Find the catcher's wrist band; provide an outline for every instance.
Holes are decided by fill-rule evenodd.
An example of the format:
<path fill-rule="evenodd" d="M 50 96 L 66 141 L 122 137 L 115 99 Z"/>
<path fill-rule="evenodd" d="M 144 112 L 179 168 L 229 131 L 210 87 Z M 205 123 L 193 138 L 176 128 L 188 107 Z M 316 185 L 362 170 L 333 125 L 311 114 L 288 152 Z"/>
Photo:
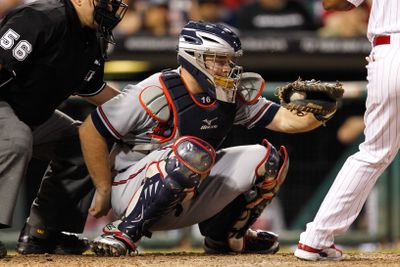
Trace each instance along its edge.
<path fill-rule="evenodd" d="M 332 113 L 324 116 L 320 114 L 314 114 L 313 112 L 314 117 L 319 121 L 321 122 L 323 126 L 326 126 L 326 122 L 333 117 L 333 116 L 335 112 Z"/>

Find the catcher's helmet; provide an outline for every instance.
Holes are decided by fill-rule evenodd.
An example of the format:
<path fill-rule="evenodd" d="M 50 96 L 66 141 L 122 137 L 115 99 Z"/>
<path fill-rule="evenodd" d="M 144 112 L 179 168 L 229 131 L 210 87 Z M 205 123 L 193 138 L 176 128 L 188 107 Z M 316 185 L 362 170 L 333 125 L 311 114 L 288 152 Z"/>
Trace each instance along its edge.
<path fill-rule="evenodd" d="M 103 47 L 102 46 L 104 56 L 106 56 L 106 51 L 108 43 L 114 43 L 114 38 L 112 32 L 116 25 L 121 21 L 127 10 L 128 6 L 121 0 L 94 0 L 94 19 L 97 25 L 98 33 L 100 39 L 100 43 Z"/>
<path fill-rule="evenodd" d="M 200 21 L 199 22 L 191 21 L 185 25 L 180 34 L 178 46 L 178 60 L 179 64 L 189 71 L 206 92 L 212 97 L 221 101 L 234 103 L 236 96 L 237 86 L 239 82 L 243 68 L 236 63 L 237 58 L 243 54 L 239 37 L 227 26 L 221 23 L 214 24 Z M 222 71 L 216 71 L 219 67 Z"/>

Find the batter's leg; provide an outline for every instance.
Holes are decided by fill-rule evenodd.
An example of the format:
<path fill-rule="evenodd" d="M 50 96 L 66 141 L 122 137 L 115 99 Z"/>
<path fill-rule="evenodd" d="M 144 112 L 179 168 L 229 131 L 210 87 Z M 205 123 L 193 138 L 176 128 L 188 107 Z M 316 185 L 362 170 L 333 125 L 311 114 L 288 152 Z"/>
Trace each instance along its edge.
<path fill-rule="evenodd" d="M 389 51 L 389 46 L 379 46 L 374 57 L 380 59 L 368 65 L 368 88 L 367 108 L 364 118 L 366 126 L 364 133 L 365 141 L 361 144 L 357 153 L 348 158 L 340 171 L 319 209 L 313 222 L 307 224 L 307 230 L 301 234 L 299 248 L 295 253 L 302 253 L 301 246 L 305 245 L 316 249 L 328 248 L 334 244 L 334 236 L 344 233 L 358 216 L 369 194 L 377 179 L 392 161 L 398 152 L 400 140 L 400 127 L 399 116 L 400 108 L 398 104 L 400 100 L 400 79 L 397 73 L 400 69 L 400 62 L 396 59 L 400 57 L 400 49 Z"/>

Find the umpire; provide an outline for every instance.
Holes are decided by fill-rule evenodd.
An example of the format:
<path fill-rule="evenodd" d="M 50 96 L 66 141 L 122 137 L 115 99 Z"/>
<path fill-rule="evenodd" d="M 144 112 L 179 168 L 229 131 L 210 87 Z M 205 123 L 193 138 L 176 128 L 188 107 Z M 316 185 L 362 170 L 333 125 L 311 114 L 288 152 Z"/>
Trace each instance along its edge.
<path fill-rule="evenodd" d="M 60 231 L 79 233 L 83 230 L 93 193 L 91 181 L 81 155 L 78 134 L 80 122 L 76 121 L 59 111 L 57 107 L 71 95 L 80 95 L 97 106 L 118 94 L 117 90 L 107 85 L 103 80 L 104 63 L 108 43 L 113 41 L 112 30 L 122 18 L 128 7 L 119 0 L 40 0 L 27 5 L 20 6 L 10 12 L 0 24 L 0 228 L 10 227 L 19 188 L 26 173 L 27 166 L 31 158 L 50 161 L 49 167 L 44 175 L 40 189 L 30 211 L 30 215 L 20 235 L 17 246 L 17 252 L 24 254 L 51 253 L 82 254 L 87 248 L 87 241 L 79 238 L 75 235 L 67 235 Z M 96 192 L 100 197 L 109 198 L 109 192 Z M 0 241 L 0 257 L 4 257 L 6 252 Z M 92 215 L 100 215 L 93 211 Z"/>

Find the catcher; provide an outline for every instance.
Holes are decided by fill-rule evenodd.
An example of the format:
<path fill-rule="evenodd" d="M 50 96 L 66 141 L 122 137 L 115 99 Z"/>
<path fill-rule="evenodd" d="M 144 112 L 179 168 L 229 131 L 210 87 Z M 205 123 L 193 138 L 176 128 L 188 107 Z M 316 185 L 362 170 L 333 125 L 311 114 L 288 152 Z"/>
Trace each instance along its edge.
<path fill-rule="evenodd" d="M 144 236 L 151 237 L 152 231 L 175 229 L 199 223 L 201 233 L 205 236 L 204 248 L 207 253 L 276 253 L 279 248 L 278 236 L 271 232 L 249 229 L 255 220 L 276 195 L 285 178 L 290 163 L 285 147 L 276 148 L 266 140 L 260 140 L 260 144 L 220 149 L 221 144 L 233 124 L 241 124 L 248 128 L 262 127 L 286 133 L 305 132 L 318 127 L 332 116 L 336 109 L 327 111 L 319 100 L 308 100 L 308 93 L 319 90 L 328 97 L 335 107 L 344 90 L 339 87 L 312 82 L 305 86 L 299 86 L 304 82 L 298 81 L 279 90 L 282 100 L 290 99 L 291 91 L 301 92 L 303 99 L 322 107 L 303 110 L 298 102 L 300 116 L 260 96 L 265 83 L 260 75 L 243 71 L 237 60 L 242 54 L 241 44 L 237 35 L 225 25 L 191 21 L 181 30 L 178 47 L 178 68 L 157 73 L 135 85 L 128 85 L 119 96 L 100 106 L 88 117 L 80 128 L 81 145 L 88 168 L 97 189 L 92 209 L 99 216 L 107 214 L 111 204 L 119 219 L 105 226 L 102 234 L 92 242 L 92 250 L 99 256 L 120 256 L 136 250 L 138 241 Z M 114 139 L 115 145 L 109 156 L 106 139 Z"/>

